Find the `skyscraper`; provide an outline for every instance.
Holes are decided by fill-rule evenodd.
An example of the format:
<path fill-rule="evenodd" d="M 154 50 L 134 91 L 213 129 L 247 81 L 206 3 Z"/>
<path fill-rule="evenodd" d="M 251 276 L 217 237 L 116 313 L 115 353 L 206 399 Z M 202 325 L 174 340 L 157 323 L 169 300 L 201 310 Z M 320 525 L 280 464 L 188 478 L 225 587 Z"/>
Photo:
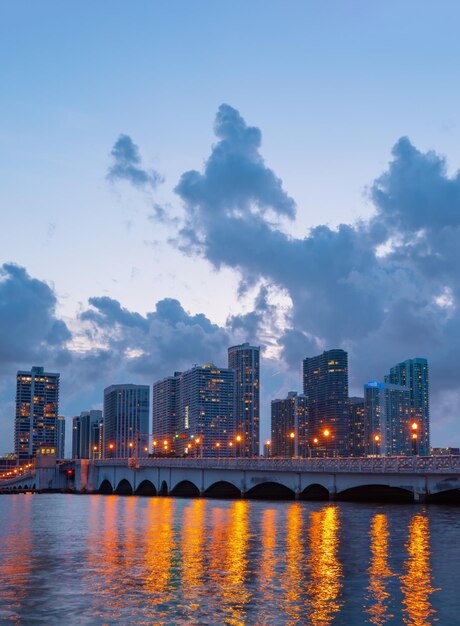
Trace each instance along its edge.
<path fill-rule="evenodd" d="M 365 414 L 364 397 L 349 397 L 349 447 L 348 452 L 349 456 L 357 457 L 366 455 L 365 438 Z"/>
<path fill-rule="evenodd" d="M 176 453 L 176 434 L 178 434 L 178 427 L 177 418 L 179 389 L 181 372 L 175 372 L 173 376 L 167 377 L 153 384 L 152 403 L 152 438 L 154 442 L 154 447 L 164 450 L 164 446 L 163 442 L 167 440 L 167 452 Z"/>
<path fill-rule="evenodd" d="M 425 358 L 414 358 L 401 362 L 390 369 L 390 374 L 385 377 L 385 382 L 398 385 L 402 385 L 408 388 L 410 393 L 410 408 L 411 420 L 417 424 L 417 453 L 420 455 L 430 455 L 430 429 L 429 406 L 429 376 L 428 363 Z"/>
<path fill-rule="evenodd" d="M 306 457 L 309 453 L 308 438 L 309 440 L 307 398 L 303 395 L 299 395 L 295 392 L 289 392 L 287 398 L 283 399 L 276 399 L 271 401 L 271 455 L 277 457 Z"/>
<path fill-rule="evenodd" d="M 45 372 L 43 367 L 32 367 L 31 371 L 17 371 L 15 431 L 15 453 L 19 461 L 27 460 L 36 455 L 37 449 L 44 447 L 57 448 L 57 421 L 59 409 L 59 386 L 60 374 Z"/>
<path fill-rule="evenodd" d="M 260 452 L 260 400 L 259 396 L 260 390 L 260 348 L 252 346 L 247 343 L 233 346 L 228 349 L 228 368 L 235 370 L 235 415 L 236 431 L 242 438 L 241 452 L 243 456 L 258 456 Z"/>
<path fill-rule="evenodd" d="M 150 387 L 146 385 L 124 384 L 120 385 L 112 385 L 104 390 L 104 458 L 130 458 L 147 456 L 149 443 L 149 419 Z"/>
<path fill-rule="evenodd" d="M 57 459 L 65 459 L 65 428 L 66 422 L 64 416 L 58 416 L 57 421 Z"/>
<path fill-rule="evenodd" d="M 177 410 L 177 428 L 176 449 L 179 454 L 192 454 L 203 457 L 228 456 L 235 454 L 241 454 L 240 448 L 241 442 L 235 442 L 234 371 L 230 369 L 220 368 L 210 362 L 202 366 L 195 366 L 191 369 L 182 373 L 180 377 Z"/>
<path fill-rule="evenodd" d="M 348 391 L 348 354 L 344 350 L 336 349 L 324 352 L 320 355 L 308 358 L 303 361 L 303 391 L 307 399 L 308 417 L 310 426 L 309 445 L 313 447 L 313 439 L 318 439 L 320 448 L 324 446 L 327 451 L 328 455 L 339 455 L 346 456 L 348 452 L 348 426 L 349 414 Z"/>
<path fill-rule="evenodd" d="M 82 411 L 80 416 L 74 417 L 72 427 L 72 458 L 79 459 L 102 458 L 103 443 L 102 438 L 102 429 L 103 419 L 101 410 Z"/>
<path fill-rule="evenodd" d="M 389 456 L 406 456 L 412 453 L 411 439 L 410 394 L 407 387 L 379 382 L 369 382 L 364 386 L 365 416 L 365 426 L 364 431 L 365 449 L 367 455 Z"/>

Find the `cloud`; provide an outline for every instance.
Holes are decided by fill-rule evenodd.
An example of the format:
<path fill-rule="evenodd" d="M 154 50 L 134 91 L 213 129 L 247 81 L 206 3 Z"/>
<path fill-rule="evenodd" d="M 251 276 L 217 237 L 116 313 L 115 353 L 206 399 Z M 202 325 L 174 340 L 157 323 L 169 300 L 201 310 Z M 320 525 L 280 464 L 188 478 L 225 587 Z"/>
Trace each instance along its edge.
<path fill-rule="evenodd" d="M 224 367 L 227 361 L 227 348 L 232 342 L 232 335 L 227 329 L 214 324 L 203 314 L 189 314 L 177 300 L 168 298 L 158 301 L 152 311 L 143 316 L 124 307 L 116 300 L 108 297 L 94 297 L 89 300 L 89 305 L 72 325 L 73 333 L 56 315 L 57 298 L 52 288 L 42 281 L 31 277 L 24 268 L 11 264 L 4 264 L 0 269 L 0 371 L 3 375 L 0 384 L 0 404 L 4 407 L 0 415 L 0 440 L 4 442 L 3 452 L 13 447 L 13 421 L 11 412 L 14 400 L 16 370 L 29 369 L 33 365 L 42 365 L 49 371 L 61 372 L 61 412 L 68 416 L 77 414 L 82 410 L 101 405 L 104 387 L 116 382 L 133 382 L 149 384 L 179 369 L 188 369 L 195 363 L 215 362 Z M 6 414 L 5 407 L 10 407 L 10 413 Z"/>
<path fill-rule="evenodd" d="M 458 308 L 460 283 L 460 174 L 448 177 L 445 159 L 432 151 L 424 153 L 416 149 L 407 138 L 401 138 L 394 146 L 388 167 L 369 188 L 369 195 L 376 209 L 371 219 L 353 224 L 342 224 L 333 229 L 321 224 L 294 237 L 283 231 L 282 218 L 294 218 L 296 206 L 283 189 L 279 178 L 266 167 L 260 154 L 261 134 L 258 129 L 248 127 L 238 112 L 223 104 L 217 115 L 215 128 L 217 140 L 201 172 L 193 171 L 182 174 L 176 190 L 185 210 L 179 245 L 186 253 L 204 256 L 215 268 L 228 267 L 235 269 L 241 276 L 241 292 L 261 281 L 285 292 L 291 304 L 279 341 L 282 356 L 290 367 L 298 370 L 300 358 L 334 346 L 347 348 L 350 352 L 351 384 L 358 391 L 369 378 L 381 378 L 391 365 L 403 359 L 415 356 L 427 356 L 431 367 L 433 410 L 439 420 L 440 395 L 448 390 L 457 392 L 456 362 L 459 349 L 460 319 Z M 254 313 L 228 320 L 233 329 L 245 324 L 253 333 L 261 327 L 257 307 Z"/>
<path fill-rule="evenodd" d="M 206 247 L 207 241 L 207 229 L 213 227 L 220 218 L 224 221 L 257 219 L 269 211 L 279 217 L 295 218 L 295 203 L 282 188 L 282 182 L 265 164 L 259 152 L 261 141 L 260 129 L 248 127 L 238 111 L 223 103 L 217 113 L 214 130 L 219 141 L 213 148 L 212 153 L 206 163 L 203 175 L 194 170 L 183 173 L 176 188 L 176 193 L 184 200 L 187 216 L 182 232 L 184 249 L 194 245 L 199 248 Z"/>
<path fill-rule="evenodd" d="M 0 268 L 0 366 L 3 371 L 12 364 L 26 366 L 31 363 L 37 364 L 44 358 L 64 358 L 66 354 L 66 342 L 71 339 L 71 334 L 65 323 L 56 316 L 57 299 L 51 287 L 45 283 L 29 276 L 25 269 L 13 264 L 3 264 Z"/>
<path fill-rule="evenodd" d="M 177 300 L 166 298 L 156 303 L 155 310 L 143 316 L 124 308 L 115 300 L 106 297 L 90 298 L 91 308 L 80 315 L 81 320 L 89 324 L 89 338 L 104 346 L 97 356 L 104 357 L 107 353 L 126 374 L 134 374 L 148 377 L 150 383 L 157 379 L 170 374 L 175 370 L 183 368 L 188 369 L 195 363 L 216 361 L 220 364 L 226 364 L 226 349 L 230 343 L 230 337 L 228 331 L 213 323 L 203 314 L 189 315 Z"/>
<path fill-rule="evenodd" d="M 112 182 L 123 180 L 127 181 L 137 188 L 148 188 L 155 189 L 163 180 L 162 176 L 155 170 L 146 170 L 141 167 L 141 160 L 138 147 L 128 135 L 121 134 L 115 143 L 111 151 L 113 163 L 109 168 L 107 174 L 107 179 Z"/>

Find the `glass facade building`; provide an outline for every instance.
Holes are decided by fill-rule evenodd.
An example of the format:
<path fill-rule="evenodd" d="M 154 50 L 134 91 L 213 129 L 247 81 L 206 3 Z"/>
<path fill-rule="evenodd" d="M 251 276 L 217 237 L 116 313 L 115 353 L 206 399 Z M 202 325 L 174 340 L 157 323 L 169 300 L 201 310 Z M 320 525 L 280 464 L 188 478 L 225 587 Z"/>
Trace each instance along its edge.
<path fill-rule="evenodd" d="M 233 346 L 228 349 L 228 368 L 235 370 L 235 413 L 236 433 L 242 437 L 241 454 L 248 457 L 259 456 L 260 452 L 260 348 L 252 346 L 247 342 L 240 345 Z"/>
<path fill-rule="evenodd" d="M 167 446 L 166 451 L 169 453 L 177 453 L 178 426 L 177 422 L 178 398 L 181 372 L 175 372 L 173 376 L 167 377 L 153 384 L 152 405 L 152 436 L 154 452 L 165 451 L 164 447 Z M 163 444 L 166 440 L 167 444 Z"/>
<path fill-rule="evenodd" d="M 348 452 L 349 456 L 355 457 L 366 456 L 365 435 L 365 406 L 363 397 L 349 397 L 349 426 L 348 431 L 349 441 Z"/>
<path fill-rule="evenodd" d="M 304 458 L 310 455 L 308 443 L 309 438 L 308 419 L 307 398 L 303 395 L 299 395 L 295 392 L 289 392 L 287 398 L 283 399 L 276 399 L 271 402 L 271 448 L 270 452 L 272 456 L 289 458 L 294 457 L 300 457 Z"/>
<path fill-rule="evenodd" d="M 144 457 L 148 456 L 149 442 L 149 421 L 150 387 L 145 385 L 124 384 L 126 385 L 112 385 L 104 390 L 104 400 L 103 457 L 108 458 L 125 458 Z"/>
<path fill-rule="evenodd" d="M 57 421 L 57 451 L 56 449 L 58 459 L 65 459 L 65 444 L 66 436 L 65 438 L 66 432 L 65 430 L 66 426 L 66 421 L 64 416 L 58 416 Z"/>
<path fill-rule="evenodd" d="M 365 411 L 365 421 L 364 438 L 366 455 L 387 456 L 405 456 L 412 455 L 410 399 L 410 394 L 407 387 L 379 382 L 369 382 L 364 387 Z"/>
<path fill-rule="evenodd" d="M 393 384 L 405 386 L 409 389 L 410 399 L 410 408 L 411 420 L 417 424 L 417 454 L 422 455 L 430 455 L 430 424 L 429 401 L 429 376 L 428 363 L 425 358 L 414 358 L 401 362 L 390 369 L 390 373 L 385 378 L 385 382 Z"/>
<path fill-rule="evenodd" d="M 324 352 L 320 355 L 304 359 L 303 364 L 303 392 L 307 399 L 309 426 L 309 445 L 313 448 L 313 440 L 318 438 L 320 447 L 327 448 L 327 455 L 348 456 L 349 439 L 348 360 L 348 354 L 344 350 L 335 349 Z M 326 438 L 325 432 L 329 433 Z"/>
<path fill-rule="evenodd" d="M 103 434 L 103 419 L 101 410 L 82 411 L 80 415 L 73 418 L 72 431 L 72 459 L 79 459 L 102 458 L 103 444 L 102 436 Z"/>

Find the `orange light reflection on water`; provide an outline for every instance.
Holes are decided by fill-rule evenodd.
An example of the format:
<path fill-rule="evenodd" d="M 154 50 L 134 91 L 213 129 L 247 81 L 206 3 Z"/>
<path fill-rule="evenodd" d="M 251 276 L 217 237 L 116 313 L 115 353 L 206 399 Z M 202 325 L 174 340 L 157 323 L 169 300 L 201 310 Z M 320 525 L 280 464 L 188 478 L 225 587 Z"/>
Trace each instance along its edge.
<path fill-rule="evenodd" d="M 311 524 L 309 530 L 310 548 L 311 552 L 309 557 L 310 577 L 310 583 L 308 587 L 308 597 L 306 611 L 308 619 L 306 623 L 317 624 L 330 624 L 334 618 L 335 614 L 340 610 L 341 604 L 338 599 L 342 585 L 341 581 L 342 569 L 338 556 L 339 539 L 338 534 L 340 526 L 339 513 L 336 506 L 327 506 L 320 511 L 311 513 Z"/>
<path fill-rule="evenodd" d="M 32 568 L 31 562 L 33 545 L 32 530 L 32 498 L 36 497 L 31 494 L 16 496 L 2 496 L 10 499 L 11 514 L 9 524 L 7 524 L 4 542 L 2 546 L 3 557 L 2 562 L 2 577 L 1 596 L 2 602 L 18 609 L 21 601 L 26 597 Z M 12 624 L 14 612 L 12 610 L 11 619 Z"/>
<path fill-rule="evenodd" d="M 431 583 L 430 546 L 429 520 L 424 514 L 417 514 L 412 518 L 409 528 L 409 535 L 407 544 L 408 558 L 405 566 L 406 574 L 401 577 L 404 611 L 403 617 L 404 623 L 413 626 L 427 626 L 432 623 L 434 611 L 430 601 L 430 596 L 436 590 Z"/>
<path fill-rule="evenodd" d="M 387 601 L 391 594 L 387 590 L 387 578 L 394 576 L 389 567 L 388 562 L 388 539 L 389 535 L 387 515 L 379 513 L 373 517 L 370 531 L 372 556 L 371 563 L 369 570 L 370 579 L 370 583 L 368 588 L 370 593 L 370 600 L 373 602 L 367 610 L 370 616 L 370 623 L 380 625 L 390 620 L 393 616 L 388 611 L 388 605 Z"/>
<path fill-rule="evenodd" d="M 229 510 L 229 529 L 225 551 L 224 565 L 227 573 L 222 591 L 222 597 L 229 610 L 225 624 L 244 624 L 246 615 L 245 608 L 251 597 L 246 582 L 248 563 L 249 530 L 248 515 L 248 503 L 242 500 L 233 502 Z"/>
<path fill-rule="evenodd" d="M 157 498 L 148 500 L 147 526 L 145 537 L 145 587 L 148 594 L 149 605 L 153 607 L 170 601 L 172 597 L 171 574 L 173 554 L 175 548 L 174 533 L 174 512 L 175 500 L 168 498 Z"/>
<path fill-rule="evenodd" d="M 304 557 L 303 550 L 302 527 L 303 523 L 302 514 L 303 507 L 298 503 L 288 505 L 287 511 L 286 528 L 286 568 L 281 580 L 281 584 L 284 590 L 285 598 L 283 607 L 290 619 L 288 623 L 293 624 L 299 623 L 302 619 L 304 608 L 301 601 L 303 573 L 302 569 L 303 557 Z"/>
<path fill-rule="evenodd" d="M 204 566 L 204 549 L 203 545 L 204 537 L 204 521 L 205 517 L 206 501 L 202 499 L 196 499 L 186 506 L 183 511 L 181 539 L 181 549 L 180 568 L 182 595 L 185 610 L 189 613 L 191 621 L 193 621 L 193 613 L 199 609 L 200 605 L 200 592 L 203 580 Z"/>
<path fill-rule="evenodd" d="M 276 556 L 277 534 L 277 511 L 273 509 L 267 509 L 263 511 L 261 523 L 262 529 L 262 557 L 260 563 L 260 573 L 259 584 L 262 598 L 265 605 L 273 601 L 273 591 L 275 576 L 276 566 L 278 559 Z"/>

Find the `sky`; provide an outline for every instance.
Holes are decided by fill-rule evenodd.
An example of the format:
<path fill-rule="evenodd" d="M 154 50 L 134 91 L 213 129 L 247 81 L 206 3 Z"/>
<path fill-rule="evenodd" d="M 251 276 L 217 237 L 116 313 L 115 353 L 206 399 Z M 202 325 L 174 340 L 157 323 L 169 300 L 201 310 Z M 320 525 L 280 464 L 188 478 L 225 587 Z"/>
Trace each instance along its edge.
<path fill-rule="evenodd" d="M 149 383 L 199 362 L 226 364 L 226 347 L 246 340 L 262 346 L 262 438 L 269 436 L 270 400 L 292 390 L 301 391 L 301 359 L 337 346 L 349 351 L 350 393 L 360 396 L 365 382 L 382 379 L 392 365 L 408 358 L 427 357 L 430 365 L 432 445 L 460 445 L 460 394 L 458 382 L 460 267 L 460 79 L 459 7 L 458 2 L 278 1 L 208 1 L 67 2 L 14 0 L 0 3 L 0 444 L 0 454 L 13 450 L 15 371 L 37 365 L 62 373 L 60 412 L 68 417 L 102 405 L 103 388 L 116 382 Z"/>

